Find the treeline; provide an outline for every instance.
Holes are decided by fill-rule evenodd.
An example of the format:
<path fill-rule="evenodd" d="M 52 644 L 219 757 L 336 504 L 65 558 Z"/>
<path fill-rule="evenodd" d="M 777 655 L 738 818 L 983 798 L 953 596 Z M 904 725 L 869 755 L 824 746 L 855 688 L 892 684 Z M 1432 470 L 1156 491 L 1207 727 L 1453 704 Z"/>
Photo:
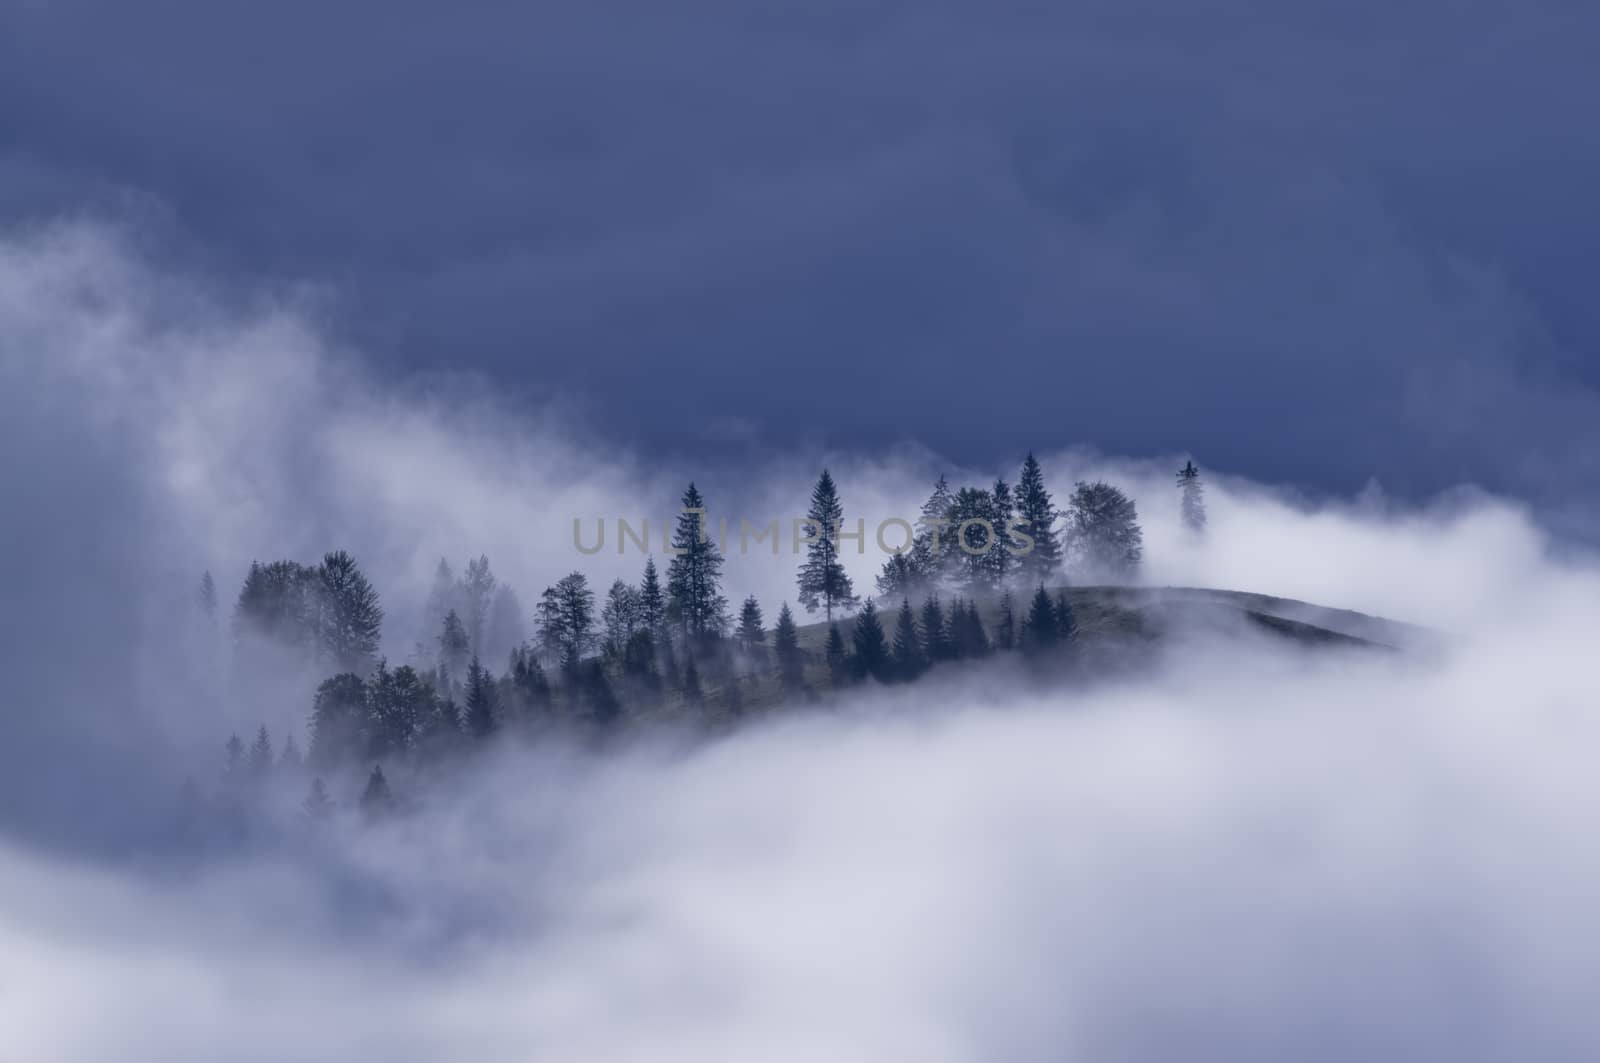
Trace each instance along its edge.
<path fill-rule="evenodd" d="M 649 556 L 636 583 L 616 579 L 600 596 L 577 570 L 547 586 L 534 605 L 534 637 L 526 639 L 520 603 L 511 588 L 498 585 L 484 557 L 468 562 L 460 577 L 441 559 L 411 663 L 392 668 L 378 653 L 384 614 L 377 594 L 348 553 L 330 553 L 315 567 L 288 561 L 252 564 L 233 608 L 234 636 L 294 647 L 331 674 L 317 686 L 308 720 L 308 749 L 303 761 L 292 735 L 275 762 L 265 728 L 247 750 L 236 736 L 226 746 L 225 789 L 235 794 L 273 775 L 310 780 L 304 811 L 321 817 L 332 807 L 324 778 L 366 776 L 361 806 L 375 813 L 396 804 L 384 764 L 417 770 L 458 762 L 474 748 L 503 734 L 534 741 L 556 732 L 600 736 L 629 723 L 672 720 L 727 726 L 760 706 L 865 681 L 911 681 L 939 664 L 1017 650 L 1036 657 L 1071 643 L 1079 630 L 1067 594 L 1058 587 L 1065 577 L 1126 581 L 1135 577 L 1144 552 L 1135 502 L 1111 483 L 1080 483 L 1058 511 L 1035 458 L 1028 455 L 1016 483 L 953 489 L 942 476 L 933 488 L 908 548 L 887 558 L 864 604 L 840 558 L 844 508 L 837 484 L 825 469 L 812 490 L 808 515 L 818 529 L 796 574 L 797 601 L 827 623 L 820 645 L 807 646 L 789 603 L 783 602 L 771 629 L 755 596 L 743 598 L 735 616 L 723 591 L 721 551 L 700 525 L 707 501 L 692 482 L 685 491 L 664 575 Z M 1199 471 L 1190 462 L 1178 475 L 1183 525 L 1198 534 L 1206 522 Z M 206 574 L 201 602 L 214 612 L 216 589 Z M 485 662 L 493 652 L 506 664 L 497 676 Z"/>

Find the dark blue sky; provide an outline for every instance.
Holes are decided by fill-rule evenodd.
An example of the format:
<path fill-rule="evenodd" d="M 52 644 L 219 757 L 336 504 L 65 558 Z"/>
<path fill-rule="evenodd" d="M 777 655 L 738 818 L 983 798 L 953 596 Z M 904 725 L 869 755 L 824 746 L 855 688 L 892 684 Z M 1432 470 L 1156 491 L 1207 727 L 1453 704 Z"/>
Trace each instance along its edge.
<path fill-rule="evenodd" d="M 577 401 L 619 442 L 683 452 L 797 440 L 873 448 L 910 437 L 970 463 L 1079 442 L 1130 455 L 1191 449 L 1205 464 L 1319 490 L 1357 490 L 1370 476 L 1412 495 L 1470 478 L 1545 502 L 1600 495 L 1600 302 L 1591 295 L 1600 228 L 1600 127 L 1593 118 L 1600 8 L 1583 0 L 1492 5 L 1445 2 L 994 3 L 987 0 L 483 4 L 55 0 L 0 8 L 0 218 L 11 223 L 85 212 L 135 221 L 155 254 L 253 288 L 309 281 L 325 293 L 327 326 L 397 371 L 473 368 L 511 389 Z"/>

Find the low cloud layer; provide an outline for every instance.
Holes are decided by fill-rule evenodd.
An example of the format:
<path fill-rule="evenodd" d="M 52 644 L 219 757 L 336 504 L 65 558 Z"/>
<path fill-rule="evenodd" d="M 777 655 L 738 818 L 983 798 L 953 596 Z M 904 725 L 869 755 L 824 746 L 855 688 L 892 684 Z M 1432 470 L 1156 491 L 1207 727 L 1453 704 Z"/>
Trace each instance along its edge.
<path fill-rule="evenodd" d="M 434 562 L 484 553 L 526 599 L 569 568 L 634 577 L 639 559 L 575 554 L 570 516 L 667 514 L 691 474 L 718 505 L 771 517 L 796 507 L 821 463 L 832 463 L 851 514 L 914 513 L 935 474 L 982 480 L 1013 469 L 964 468 L 914 446 L 857 458 L 807 450 L 699 474 L 608 441 L 603 427 L 510 409 L 474 380 L 394 380 L 326 339 L 315 308 L 287 295 L 243 299 L 148 265 L 127 236 L 76 225 L 8 237 L 0 247 L 0 432 L 10 455 L 3 628 L 9 738 L 0 751 L 0 1022 L 18 1059 L 1018 1059 L 1590 1059 L 1600 1038 L 1590 1006 L 1600 862 L 1589 856 L 1597 731 L 1589 658 L 1600 621 L 1600 573 L 1589 556 L 1551 541 L 1523 505 L 1464 487 L 1423 505 L 1368 495 L 1325 502 L 1213 472 L 1206 544 L 1179 541 L 1171 461 L 1125 461 L 1079 451 L 1040 455 L 1058 495 L 1080 476 L 1116 479 L 1138 499 L 1148 532 L 1148 581 L 1272 592 L 1429 625 L 1447 636 L 1439 655 L 1309 654 L 1243 636 L 1195 633 L 1138 676 L 1041 688 L 1003 665 L 766 720 L 709 742 L 643 737 L 602 754 L 555 745 L 494 758 L 411 816 L 372 828 L 345 821 L 201 856 L 159 848 L 183 774 L 210 772 L 222 737 L 254 725 L 182 622 L 201 569 L 214 570 L 227 600 L 249 560 L 352 549 L 392 609 L 386 648 L 399 657 Z M 772 605 L 791 594 L 792 556 L 731 562 L 728 587 Z M 290 701 L 273 729 L 299 722 L 306 704 Z M 876 565 L 852 558 L 859 583 Z"/>

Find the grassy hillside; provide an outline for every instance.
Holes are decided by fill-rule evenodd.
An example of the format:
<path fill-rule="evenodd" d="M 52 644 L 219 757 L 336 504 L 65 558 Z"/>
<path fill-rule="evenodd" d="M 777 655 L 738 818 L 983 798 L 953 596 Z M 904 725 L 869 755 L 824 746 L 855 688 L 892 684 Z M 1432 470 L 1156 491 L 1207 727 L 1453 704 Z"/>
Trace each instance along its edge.
<path fill-rule="evenodd" d="M 1064 591 L 1079 627 L 1073 650 L 1079 660 L 1100 671 L 1147 663 L 1164 641 L 1181 631 L 1254 632 L 1307 648 L 1337 647 L 1388 653 L 1430 644 L 1434 636 L 1422 628 L 1346 610 L 1330 609 L 1299 601 L 1257 594 L 1199 588 L 1138 588 L 1115 586 L 1050 588 L 1051 598 Z M 714 719 L 772 710 L 785 701 L 785 694 L 767 665 L 733 680 L 724 675 L 708 674 L 703 677 L 706 707 Z M 805 677 L 810 696 L 827 695 L 832 685 L 824 659 L 827 625 L 819 621 L 799 627 L 799 645 L 807 656 Z M 1000 614 L 999 596 L 977 599 L 984 626 L 993 638 Z M 881 620 L 891 640 L 899 606 L 881 606 Z M 673 696 L 659 711 L 670 717 L 688 709 Z M 1012 602 L 1018 628 L 1027 605 L 1026 597 Z M 848 646 L 854 621 L 848 617 L 838 621 Z"/>

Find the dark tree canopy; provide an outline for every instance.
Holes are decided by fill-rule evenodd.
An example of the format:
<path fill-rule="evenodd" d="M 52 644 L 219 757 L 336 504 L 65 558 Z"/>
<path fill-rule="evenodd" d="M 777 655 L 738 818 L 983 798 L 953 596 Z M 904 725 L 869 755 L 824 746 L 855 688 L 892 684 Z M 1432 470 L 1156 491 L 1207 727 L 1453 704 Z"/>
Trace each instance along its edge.
<path fill-rule="evenodd" d="M 1045 583 L 1053 579 L 1062 562 L 1062 551 L 1055 525 L 1059 516 L 1044 484 L 1041 467 L 1031 451 L 1024 462 L 1016 491 L 1016 506 L 1018 520 L 1027 524 L 1021 531 L 1033 541 L 1030 547 L 1016 559 L 1018 579 L 1028 585 Z"/>
<path fill-rule="evenodd" d="M 687 636 L 697 643 L 720 636 L 727 627 L 727 602 L 721 592 L 722 555 L 707 532 L 708 521 L 703 497 L 691 481 L 681 499 L 683 511 L 678 517 L 672 540 L 673 556 L 668 568 L 667 591 L 670 612 Z"/>
<path fill-rule="evenodd" d="M 854 623 L 852 637 L 855 670 L 859 676 L 883 679 L 888 677 L 889 656 L 887 641 L 875 604 L 869 600 L 862 608 Z"/>
<path fill-rule="evenodd" d="M 798 630 L 787 602 L 781 606 L 774 630 L 774 653 L 780 679 L 787 688 L 798 687 L 803 680 L 803 656 L 798 644 Z"/>
<path fill-rule="evenodd" d="M 927 668 L 927 661 L 923 652 L 921 638 L 916 625 L 914 612 L 908 598 L 904 598 L 898 613 L 892 648 L 893 670 L 896 676 L 904 680 L 916 679 Z"/>
<path fill-rule="evenodd" d="M 1136 504 L 1118 488 L 1102 481 L 1077 484 L 1068 509 L 1068 548 L 1076 567 L 1090 578 L 1128 579 L 1135 575 L 1142 559 L 1142 530 L 1138 522 Z"/>
<path fill-rule="evenodd" d="M 584 574 L 574 571 L 544 591 L 537 610 L 539 634 L 544 651 L 560 664 L 564 670 L 572 671 L 594 643 L 594 595 Z"/>
<path fill-rule="evenodd" d="M 852 582 L 840 559 L 840 536 L 843 511 L 836 486 L 828 470 L 824 468 L 813 489 L 807 516 L 814 538 L 807 545 L 807 558 L 798 572 L 799 602 L 811 613 L 822 607 L 827 621 L 832 622 L 834 608 L 851 609 L 858 601 L 853 592 Z"/>
<path fill-rule="evenodd" d="M 327 553 L 317 571 L 317 629 L 319 648 L 326 663 L 338 671 L 363 673 L 371 666 L 379 647 L 384 614 L 378 594 L 351 555 L 343 550 Z"/>

